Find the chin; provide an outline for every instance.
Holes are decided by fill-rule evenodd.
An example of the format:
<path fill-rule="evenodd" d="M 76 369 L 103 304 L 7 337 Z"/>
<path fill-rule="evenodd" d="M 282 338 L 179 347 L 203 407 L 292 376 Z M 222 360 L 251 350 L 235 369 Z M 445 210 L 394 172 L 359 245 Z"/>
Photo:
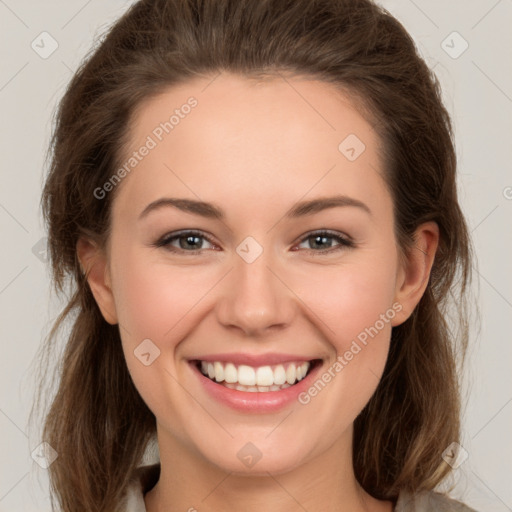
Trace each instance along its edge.
<path fill-rule="evenodd" d="M 223 470 L 241 476 L 249 476 L 268 477 L 270 472 L 273 475 L 284 474 L 300 466 L 303 461 L 297 454 L 289 454 L 276 453 L 272 454 L 263 452 L 261 458 L 251 465 L 244 463 L 236 457 L 223 457 L 218 460 L 209 460 Z"/>

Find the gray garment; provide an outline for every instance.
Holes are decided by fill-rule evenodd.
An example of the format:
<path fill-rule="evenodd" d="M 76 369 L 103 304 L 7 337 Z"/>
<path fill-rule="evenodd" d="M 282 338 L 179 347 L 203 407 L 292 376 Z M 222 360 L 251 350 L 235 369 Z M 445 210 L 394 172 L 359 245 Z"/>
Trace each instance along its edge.
<path fill-rule="evenodd" d="M 400 493 L 395 509 L 395 512 L 476 512 L 474 509 L 467 506 L 446 496 L 436 492 L 431 491 L 429 492 L 423 492 L 412 495 L 404 492 Z"/>
<path fill-rule="evenodd" d="M 394 512 L 476 512 L 475 510 L 457 501 L 435 492 L 424 492 L 412 495 L 407 493 L 402 492 L 399 496 L 395 507 Z M 144 494 L 152 488 L 158 480 L 160 471 L 160 463 L 139 467 L 134 474 L 120 509 L 124 512 L 146 512 L 144 500 Z"/>

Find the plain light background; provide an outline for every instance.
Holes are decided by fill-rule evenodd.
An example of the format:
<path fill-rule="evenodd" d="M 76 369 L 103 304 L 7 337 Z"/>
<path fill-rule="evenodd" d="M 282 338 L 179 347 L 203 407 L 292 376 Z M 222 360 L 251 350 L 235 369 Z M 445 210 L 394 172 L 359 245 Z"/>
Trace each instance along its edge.
<path fill-rule="evenodd" d="M 512 274 L 510 266 L 512 243 L 512 173 L 510 169 L 512 140 L 512 32 L 512 0 L 381 0 L 381 4 L 399 19 L 414 38 L 423 56 L 440 79 L 446 105 L 454 121 L 459 169 L 460 200 L 470 226 L 479 266 L 475 271 L 475 289 L 481 313 L 481 330 L 475 323 L 465 379 L 470 385 L 464 390 L 468 398 L 463 423 L 463 446 L 469 457 L 452 473 L 456 486 L 452 494 L 478 510 L 487 512 L 512 510 L 512 339 Z M 43 441 L 29 432 L 28 417 L 34 393 L 33 360 L 37 349 L 63 304 L 50 295 L 49 273 L 40 249 L 45 234 L 39 208 L 40 194 L 45 173 L 44 160 L 50 137 L 54 109 L 79 62 L 93 46 L 95 40 L 133 2 L 117 0 L 102 1 L 98 0 L 0 0 L 0 167 L 1 171 L 0 204 L 1 247 L 0 258 L 0 313 L 1 317 L 0 388 L 0 511 L 50 511 L 46 471 L 35 463 L 30 454 Z M 59 45 L 51 55 L 39 55 L 52 49 L 52 45 Z"/>

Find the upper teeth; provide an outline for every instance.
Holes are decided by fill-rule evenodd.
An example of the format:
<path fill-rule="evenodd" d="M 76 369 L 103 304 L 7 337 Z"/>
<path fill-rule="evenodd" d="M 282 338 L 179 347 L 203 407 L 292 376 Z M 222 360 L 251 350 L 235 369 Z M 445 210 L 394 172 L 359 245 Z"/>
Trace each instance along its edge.
<path fill-rule="evenodd" d="M 201 361 L 201 370 L 203 374 L 208 375 L 210 379 L 215 379 L 217 382 L 236 383 L 247 386 L 265 386 L 282 385 L 286 383 L 291 385 L 305 377 L 310 366 L 310 362 L 296 363 L 286 363 L 286 367 L 282 364 L 271 366 L 263 366 L 255 368 L 247 365 L 240 365 L 237 367 L 234 363 L 212 362 Z"/>

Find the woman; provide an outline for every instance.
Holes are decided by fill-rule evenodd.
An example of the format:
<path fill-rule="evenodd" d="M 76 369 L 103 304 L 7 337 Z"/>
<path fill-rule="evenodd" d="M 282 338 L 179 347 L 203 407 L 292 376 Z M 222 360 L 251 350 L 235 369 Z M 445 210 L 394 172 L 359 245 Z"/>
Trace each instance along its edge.
<path fill-rule="evenodd" d="M 433 490 L 459 461 L 460 409 L 457 372 L 468 339 L 463 308 L 471 270 L 470 240 L 456 194 L 456 163 L 449 116 L 442 104 L 437 80 L 417 53 L 408 33 L 391 15 L 368 0 L 143 0 L 132 5 L 75 75 L 59 107 L 52 147 L 52 163 L 42 197 L 55 285 L 61 291 L 68 275 L 75 292 L 50 334 L 52 339 L 68 314 L 76 313 L 60 367 L 59 387 L 44 425 L 43 437 L 59 455 L 49 469 L 52 488 L 62 510 L 153 512 L 158 510 L 381 511 L 472 510 Z M 458 294 L 460 330 L 449 330 L 445 314 L 448 296 Z M 156 435 L 160 463 L 144 466 L 144 455 Z"/>

